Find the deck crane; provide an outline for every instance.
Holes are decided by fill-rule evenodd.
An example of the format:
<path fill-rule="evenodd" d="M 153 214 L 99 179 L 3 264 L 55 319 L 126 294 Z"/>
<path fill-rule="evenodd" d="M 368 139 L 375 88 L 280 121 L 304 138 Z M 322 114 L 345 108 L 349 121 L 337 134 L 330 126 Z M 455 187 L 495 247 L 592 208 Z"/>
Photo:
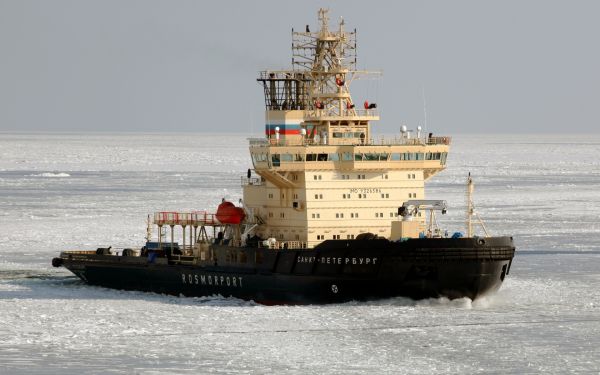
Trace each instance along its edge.
<path fill-rule="evenodd" d="M 435 211 L 441 211 L 442 214 L 446 214 L 447 210 L 447 202 L 444 200 L 408 200 L 403 203 L 403 205 L 398 208 L 398 215 L 402 217 L 404 221 L 411 221 L 418 215 L 420 210 L 429 210 L 429 219 L 426 237 L 442 237 L 441 231 L 436 220 Z"/>

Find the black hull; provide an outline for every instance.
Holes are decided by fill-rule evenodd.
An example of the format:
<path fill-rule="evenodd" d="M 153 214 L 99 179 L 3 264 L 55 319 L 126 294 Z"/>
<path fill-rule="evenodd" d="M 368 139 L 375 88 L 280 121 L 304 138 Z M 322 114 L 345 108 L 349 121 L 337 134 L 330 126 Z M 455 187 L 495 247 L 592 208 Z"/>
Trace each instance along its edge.
<path fill-rule="evenodd" d="M 215 256 L 211 261 L 201 261 L 183 257 L 144 258 L 74 253 L 64 252 L 52 262 L 64 266 L 89 284 L 125 290 L 135 290 L 186 296 L 207 296 L 214 295 L 231 296 L 266 304 L 316 304 L 375 299 L 402 296 L 418 299 L 443 296 L 452 299 L 466 297 L 473 299 L 498 290 L 509 271 L 515 249 L 510 236 L 481 239 L 414 239 L 402 242 L 379 240 L 326 241 L 312 250 L 283 250 L 218 247 L 214 248 Z"/>

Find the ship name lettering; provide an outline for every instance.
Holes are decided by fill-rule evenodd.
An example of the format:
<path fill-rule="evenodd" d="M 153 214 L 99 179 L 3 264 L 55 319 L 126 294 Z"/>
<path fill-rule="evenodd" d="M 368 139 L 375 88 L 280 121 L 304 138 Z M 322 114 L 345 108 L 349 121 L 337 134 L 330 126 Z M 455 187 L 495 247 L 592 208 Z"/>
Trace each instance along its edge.
<path fill-rule="evenodd" d="M 242 288 L 242 283 L 243 277 L 237 276 L 220 276 L 216 275 L 194 274 L 188 274 L 182 273 L 182 284 L 195 285 L 224 286 L 233 287 L 237 287 Z"/>
<path fill-rule="evenodd" d="M 344 258 L 340 257 L 325 257 L 303 256 L 297 256 L 297 263 L 319 263 L 323 264 L 344 265 L 350 264 L 355 265 L 376 265 L 378 258 L 374 257 L 351 257 L 353 258 L 347 257 Z"/>
<path fill-rule="evenodd" d="M 378 259 L 379 258 L 355 258 L 357 257 L 350 258 L 346 257 L 345 260 L 345 264 L 361 265 L 365 264 L 366 265 L 375 265 Z"/>
<path fill-rule="evenodd" d="M 315 261 L 315 257 L 313 256 L 298 256 L 297 259 L 297 263 L 314 263 Z"/>

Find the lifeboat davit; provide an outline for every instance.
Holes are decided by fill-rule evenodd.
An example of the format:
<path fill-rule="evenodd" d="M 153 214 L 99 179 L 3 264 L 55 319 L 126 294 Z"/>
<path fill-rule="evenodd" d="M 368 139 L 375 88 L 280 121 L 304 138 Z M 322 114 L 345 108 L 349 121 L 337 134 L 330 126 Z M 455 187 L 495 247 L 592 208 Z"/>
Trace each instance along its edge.
<path fill-rule="evenodd" d="M 239 207 L 237 207 L 232 203 L 228 201 L 223 201 L 218 207 L 216 217 L 219 222 L 223 224 L 239 224 L 243 221 L 245 217 L 245 213 L 243 209 Z"/>

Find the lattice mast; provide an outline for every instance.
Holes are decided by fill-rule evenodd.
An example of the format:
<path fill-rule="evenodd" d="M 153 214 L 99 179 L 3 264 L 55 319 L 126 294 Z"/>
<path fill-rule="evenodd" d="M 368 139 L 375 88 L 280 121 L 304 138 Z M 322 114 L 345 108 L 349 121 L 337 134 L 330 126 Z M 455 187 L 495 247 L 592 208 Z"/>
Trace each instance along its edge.
<path fill-rule="evenodd" d="M 378 72 L 356 71 L 357 57 L 356 29 L 346 32 L 344 19 L 341 18 L 336 30 L 329 30 L 328 10 L 321 8 L 318 13 L 320 25 L 320 30 L 312 33 L 308 24 L 305 31 L 296 31 L 292 28 L 292 70 L 270 70 L 261 72 L 258 80 L 264 87 L 266 110 L 306 110 L 308 118 L 323 117 L 347 117 L 368 115 L 365 111 L 356 109 L 350 94 L 349 84 L 354 80 L 365 74 L 381 74 Z M 373 116 L 376 105 L 371 105 L 369 114 Z"/>
<path fill-rule="evenodd" d="M 307 110 L 318 111 L 320 116 L 333 116 L 356 115 L 347 82 L 351 74 L 356 71 L 356 30 L 349 32 L 344 30 L 345 23 L 342 17 L 336 31 L 329 31 L 328 9 L 320 9 L 318 13 L 320 24 L 320 30 L 316 32 L 310 32 L 308 24 L 305 32 L 296 32 L 292 30 L 292 65 L 295 72 L 304 72 L 309 79 L 307 90 Z"/>

